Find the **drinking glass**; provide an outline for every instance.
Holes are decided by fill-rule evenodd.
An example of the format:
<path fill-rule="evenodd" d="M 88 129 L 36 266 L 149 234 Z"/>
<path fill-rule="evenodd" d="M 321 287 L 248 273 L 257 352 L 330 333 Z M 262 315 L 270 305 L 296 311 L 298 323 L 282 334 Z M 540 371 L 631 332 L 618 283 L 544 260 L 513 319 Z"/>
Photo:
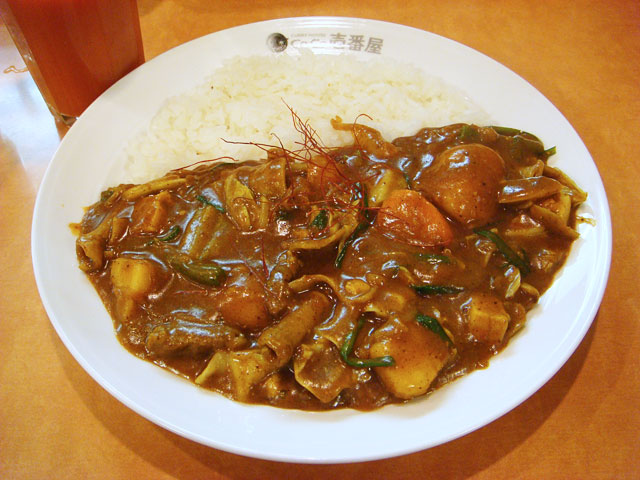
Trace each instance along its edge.
<path fill-rule="evenodd" d="M 144 62 L 144 55 L 136 0 L 0 0 L 0 14 L 41 94 L 53 115 L 67 124 L 71 124 L 98 96 L 119 79 Z"/>

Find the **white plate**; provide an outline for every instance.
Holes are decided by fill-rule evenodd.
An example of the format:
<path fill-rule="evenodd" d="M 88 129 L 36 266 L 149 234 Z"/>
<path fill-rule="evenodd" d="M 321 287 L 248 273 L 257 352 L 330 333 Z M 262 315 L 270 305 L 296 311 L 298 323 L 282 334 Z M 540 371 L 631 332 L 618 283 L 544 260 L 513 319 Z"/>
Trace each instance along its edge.
<path fill-rule="evenodd" d="M 420 30 L 377 21 L 343 18 L 314 17 L 274 20 L 221 31 L 184 44 L 148 62 L 116 84 L 89 107 L 64 138 L 44 177 L 35 206 L 32 234 L 32 249 L 35 274 L 42 300 L 55 329 L 73 356 L 101 386 L 140 415 L 184 437 L 230 452 L 272 460 L 329 463 L 369 460 L 409 453 L 444 443 L 486 425 L 527 399 L 560 369 L 582 340 L 597 311 L 606 285 L 611 255 L 611 226 L 606 196 L 598 171 L 578 135 L 558 110 L 527 82 L 491 59 L 460 44 Z M 581 225 L 581 236 L 553 287 L 544 296 L 523 330 L 486 370 L 478 371 L 436 392 L 430 397 L 368 413 L 345 410 L 318 414 L 239 404 L 199 388 L 126 352 L 115 339 L 111 320 L 95 292 L 76 264 L 74 239 L 68 224 L 80 220 L 84 207 L 97 199 L 111 164 L 133 135 L 147 125 L 164 100 L 196 86 L 228 57 L 268 52 L 266 38 L 276 31 L 289 38 L 289 51 L 303 45 L 324 53 L 341 53 L 336 34 L 374 39 L 377 50 L 357 53 L 362 58 L 393 58 L 423 66 L 466 93 L 498 123 L 534 132 L 548 145 L 556 145 L 559 153 L 552 159 L 590 194 L 582 212 L 595 218 L 596 226 Z"/>

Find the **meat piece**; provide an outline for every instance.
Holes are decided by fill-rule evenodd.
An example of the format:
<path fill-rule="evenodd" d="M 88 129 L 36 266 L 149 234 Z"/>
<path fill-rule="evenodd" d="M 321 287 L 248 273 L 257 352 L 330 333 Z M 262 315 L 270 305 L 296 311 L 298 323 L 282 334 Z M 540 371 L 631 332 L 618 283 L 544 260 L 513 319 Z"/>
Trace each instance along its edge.
<path fill-rule="evenodd" d="M 249 175 L 248 180 L 249 186 L 254 193 L 271 198 L 279 198 L 283 196 L 286 190 L 286 160 L 282 157 L 270 161 L 253 169 Z"/>
<path fill-rule="evenodd" d="M 290 296 L 290 290 L 287 283 L 295 277 L 302 264 L 295 254 L 291 250 L 287 250 L 279 255 L 276 264 L 270 273 L 267 282 L 267 308 L 272 315 L 276 315 L 285 308 L 287 304 L 287 300 Z"/>
<path fill-rule="evenodd" d="M 343 184 L 348 182 L 349 180 L 344 167 L 338 164 L 333 158 L 326 156 L 314 156 L 308 163 L 308 167 L 307 180 L 312 187 L 324 191 L 332 184 Z"/>
<path fill-rule="evenodd" d="M 503 204 L 510 203 L 515 203 L 544 198 L 559 193 L 564 186 L 559 182 L 546 176 L 536 176 L 527 178 L 507 180 L 503 184 L 499 196 L 499 202 Z"/>
<path fill-rule="evenodd" d="M 135 203 L 131 221 L 130 231 L 135 234 L 158 234 L 166 227 L 168 216 L 168 211 L 172 202 L 172 195 L 167 191 L 163 191 L 158 194 L 144 197 L 140 199 Z"/>
<path fill-rule="evenodd" d="M 295 348 L 304 340 L 304 338 L 313 328 L 317 324 L 327 316 L 331 304 L 328 298 L 324 295 L 318 292 L 311 292 L 304 302 L 297 308 L 293 310 L 278 322 L 267 329 L 262 333 L 258 339 L 258 345 L 268 346 L 275 354 L 283 366 L 291 357 Z"/>
<path fill-rule="evenodd" d="M 379 158 L 391 158 L 397 155 L 399 150 L 395 145 L 384 140 L 380 132 L 373 128 L 365 125 L 356 123 L 350 124 L 344 124 L 339 116 L 331 120 L 332 127 L 337 130 L 343 130 L 352 132 L 355 144 L 360 148 Z"/>
<path fill-rule="evenodd" d="M 110 235 L 111 228 L 113 223 L 114 215 L 110 214 L 93 230 L 78 237 L 76 241 L 76 253 L 81 270 L 87 273 L 99 270 L 104 266 L 105 262 L 104 253 L 107 240 Z"/>
<path fill-rule="evenodd" d="M 245 402 L 248 398 L 251 388 L 269 375 L 289 362 L 295 350 L 317 323 L 324 319 L 328 313 L 330 302 L 327 297 L 317 292 L 312 292 L 300 306 L 282 318 L 278 323 L 267 328 L 258 339 L 258 346 L 254 348 L 232 352 L 222 351 L 216 352 L 204 370 L 198 376 L 195 381 L 201 385 L 207 382 L 210 378 L 229 375 L 231 392 L 235 398 Z"/>
<path fill-rule="evenodd" d="M 249 341 L 239 331 L 223 324 L 206 324 L 179 318 L 174 318 L 169 321 L 153 328 L 146 339 L 146 349 L 150 354 L 161 357 L 181 355 L 191 357 L 201 357 L 220 349 L 229 350 L 235 350 L 245 347 Z"/>
<path fill-rule="evenodd" d="M 236 174 L 228 175 L 224 182 L 224 202 L 227 213 L 232 220 L 239 229 L 246 232 L 251 231 L 265 227 L 268 223 L 270 203 L 267 199 L 263 198 L 256 199 L 251 189 L 239 180 Z"/>
<path fill-rule="evenodd" d="M 209 205 L 205 205 L 197 210 L 190 219 L 181 238 L 180 245 L 181 250 L 192 258 L 206 259 L 215 257 L 223 250 L 226 238 L 231 230 L 231 225 L 224 215 L 213 206 Z"/>
<path fill-rule="evenodd" d="M 326 339 L 319 339 L 311 343 L 301 345 L 294 358 L 293 364 L 296 381 L 324 403 L 330 402 L 345 388 L 354 386 L 356 382 L 354 372 L 342 360 L 336 346 Z"/>

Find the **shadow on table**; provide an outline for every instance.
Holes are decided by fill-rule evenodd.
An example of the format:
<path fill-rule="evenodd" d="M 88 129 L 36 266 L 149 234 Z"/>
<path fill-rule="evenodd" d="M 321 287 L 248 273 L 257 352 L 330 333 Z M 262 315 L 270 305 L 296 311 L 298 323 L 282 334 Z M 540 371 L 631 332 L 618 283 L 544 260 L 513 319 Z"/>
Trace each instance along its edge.
<path fill-rule="evenodd" d="M 58 354 L 67 375 L 78 394 L 92 414 L 123 444 L 133 453 L 169 475 L 183 479 L 186 471 L 194 478 L 211 477 L 216 474 L 235 480 L 247 479 L 288 478 L 320 479 L 363 478 L 370 480 L 392 478 L 436 478 L 445 480 L 466 478 L 489 467 L 510 453 L 541 427 L 567 394 L 583 366 L 593 340 L 597 324 L 597 317 L 584 340 L 559 372 L 535 394 L 522 404 L 487 426 L 451 442 L 424 451 L 389 459 L 361 463 L 334 465 L 289 464 L 248 458 L 207 447 L 174 434 L 148 421 L 118 402 L 88 377 L 59 341 Z"/>

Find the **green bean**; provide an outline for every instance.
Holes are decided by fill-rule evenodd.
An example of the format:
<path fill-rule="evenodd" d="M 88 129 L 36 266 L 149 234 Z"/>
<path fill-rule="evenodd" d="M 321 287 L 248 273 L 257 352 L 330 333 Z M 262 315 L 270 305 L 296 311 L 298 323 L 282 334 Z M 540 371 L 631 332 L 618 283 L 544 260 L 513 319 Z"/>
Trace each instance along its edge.
<path fill-rule="evenodd" d="M 523 156 L 522 154 L 523 150 L 527 150 L 537 155 L 542 155 L 546 154 L 542 141 L 534 135 L 522 130 L 507 127 L 495 126 L 491 126 L 498 134 L 510 137 L 509 146 L 510 153 L 515 160 L 521 160 Z"/>
<path fill-rule="evenodd" d="M 384 367 L 393 366 L 395 365 L 395 361 L 392 356 L 385 355 L 387 356 L 378 357 L 371 359 L 343 358 L 346 364 L 354 368 L 363 368 Z"/>
<path fill-rule="evenodd" d="M 411 285 L 411 288 L 417 293 L 421 295 L 441 295 L 456 294 L 464 291 L 465 288 L 451 285 L 440 285 L 426 284 L 424 285 Z"/>
<path fill-rule="evenodd" d="M 360 317 L 357 322 L 354 328 L 348 333 L 340 350 L 340 354 L 345 363 L 354 368 L 384 367 L 396 365 L 393 357 L 387 355 L 370 359 L 360 359 L 351 357 L 352 352 L 358 335 L 364 324 L 365 320 L 363 317 Z"/>
<path fill-rule="evenodd" d="M 156 237 L 158 240 L 164 242 L 169 242 L 173 240 L 179 235 L 182 233 L 182 227 L 179 225 L 173 225 L 175 226 L 171 227 L 167 233 L 161 236 Z"/>
<path fill-rule="evenodd" d="M 444 329 L 436 318 L 427 315 L 421 314 L 417 314 L 416 319 L 419 324 L 430 330 L 436 334 L 441 338 L 448 343 L 452 344 L 452 341 L 447 334 Z"/>
<path fill-rule="evenodd" d="M 363 208 L 362 213 L 365 218 L 365 220 L 358 224 L 354 230 L 344 243 L 334 262 L 335 268 L 340 268 L 346 254 L 348 248 L 360 234 L 367 230 L 373 220 L 369 211 L 368 197 L 365 186 L 358 182 L 354 185 L 357 187 L 356 192 L 358 196 L 362 199 Z"/>
<path fill-rule="evenodd" d="M 328 215 L 327 211 L 323 209 L 315 216 L 310 225 L 320 230 L 322 230 L 327 227 L 328 219 Z"/>
<path fill-rule="evenodd" d="M 214 207 L 214 208 L 222 213 L 226 213 L 226 210 L 221 205 L 213 203 L 208 199 L 202 195 L 199 195 L 195 197 L 197 200 L 206 205 L 208 205 Z"/>
<path fill-rule="evenodd" d="M 369 210 L 369 200 L 367 191 L 366 186 L 358 182 L 357 185 L 360 191 L 363 204 L 363 210 L 362 212 L 367 221 L 372 222 L 373 219 Z"/>
<path fill-rule="evenodd" d="M 358 236 L 369 228 L 370 224 L 367 220 L 367 222 L 361 222 L 347 239 L 335 260 L 334 264 L 336 268 L 340 268 L 346 254 L 348 248 L 355 240 Z"/>
<path fill-rule="evenodd" d="M 104 191 L 103 191 L 100 196 L 100 201 L 103 202 L 104 202 L 110 198 L 113 194 L 115 190 L 113 189 L 108 189 Z"/>
<path fill-rule="evenodd" d="M 412 183 L 411 179 L 407 173 L 405 172 L 403 172 L 403 176 L 406 183 L 408 189 L 412 189 Z"/>
<path fill-rule="evenodd" d="M 510 247 L 506 243 L 500 236 L 489 230 L 474 229 L 475 233 L 492 241 L 507 261 L 509 263 L 517 267 L 523 276 L 530 273 L 530 267 L 527 260 L 519 255 Z"/>
<path fill-rule="evenodd" d="M 210 286 L 220 286 L 224 281 L 227 274 L 225 270 L 216 263 L 200 261 L 186 260 L 181 256 L 170 258 L 170 264 L 173 268 L 186 277 L 194 282 Z"/>
<path fill-rule="evenodd" d="M 540 141 L 536 136 L 532 134 L 522 130 L 508 127 L 496 126 L 491 126 L 498 134 L 506 136 L 527 135 L 538 141 Z"/>
<path fill-rule="evenodd" d="M 517 135 L 511 138 L 511 149 L 522 151 L 524 149 L 532 152 L 537 155 L 544 154 L 544 145 L 538 140 L 529 139 L 524 137 L 525 136 Z"/>
<path fill-rule="evenodd" d="M 465 141 L 477 141 L 479 138 L 479 133 L 477 129 L 472 125 L 464 124 L 461 128 L 459 135 L 459 139 Z"/>

